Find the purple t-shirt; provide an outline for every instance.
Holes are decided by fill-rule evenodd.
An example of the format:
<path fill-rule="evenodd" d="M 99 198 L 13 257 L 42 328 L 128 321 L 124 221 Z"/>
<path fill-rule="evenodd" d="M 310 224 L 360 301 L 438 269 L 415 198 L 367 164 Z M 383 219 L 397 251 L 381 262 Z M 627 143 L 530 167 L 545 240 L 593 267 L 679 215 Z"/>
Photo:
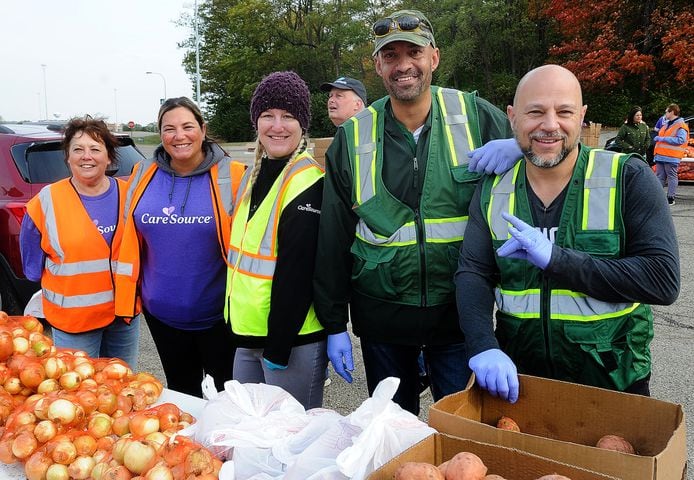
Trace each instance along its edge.
<path fill-rule="evenodd" d="M 226 283 L 226 265 L 220 249 L 211 195 L 210 175 L 206 173 L 187 177 L 175 177 L 170 173 L 157 170 L 133 212 L 136 227 L 141 237 L 141 294 L 144 308 L 156 318 L 172 327 L 189 330 L 209 328 L 222 318 Z"/>
<path fill-rule="evenodd" d="M 110 245 L 116 228 L 118 217 L 118 187 L 115 179 L 109 177 L 109 189 L 102 194 L 95 196 L 78 195 L 87 213 L 106 243 Z M 29 215 L 25 215 L 23 219 L 20 234 L 20 247 L 24 273 L 28 280 L 39 281 L 42 275 L 46 254 L 41 248 L 41 234 Z"/>

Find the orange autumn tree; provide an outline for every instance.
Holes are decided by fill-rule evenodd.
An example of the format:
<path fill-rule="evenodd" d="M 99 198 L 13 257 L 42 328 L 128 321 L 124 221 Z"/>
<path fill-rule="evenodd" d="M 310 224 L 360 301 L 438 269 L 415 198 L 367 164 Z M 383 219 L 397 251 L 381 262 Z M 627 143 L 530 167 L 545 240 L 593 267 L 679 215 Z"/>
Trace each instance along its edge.
<path fill-rule="evenodd" d="M 603 113 L 612 120 L 623 117 L 623 112 L 630 104 L 639 103 L 654 115 L 671 101 L 677 101 L 687 108 L 694 107 L 691 89 L 685 87 L 694 80 L 694 16 L 690 0 L 599 0 L 587 1 L 565 0 L 531 0 L 529 4 L 538 9 L 538 15 L 550 21 L 561 40 L 549 48 L 548 62 L 561 64 L 573 71 L 581 81 L 584 91 L 599 105 L 602 100 L 606 110 L 611 102 L 614 112 Z"/>

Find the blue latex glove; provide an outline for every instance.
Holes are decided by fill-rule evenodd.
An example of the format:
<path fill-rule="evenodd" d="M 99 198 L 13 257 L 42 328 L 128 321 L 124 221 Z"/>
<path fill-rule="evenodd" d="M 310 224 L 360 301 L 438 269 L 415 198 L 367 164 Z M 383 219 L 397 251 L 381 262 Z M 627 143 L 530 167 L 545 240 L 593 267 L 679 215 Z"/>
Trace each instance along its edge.
<path fill-rule="evenodd" d="M 349 383 L 353 383 L 351 373 L 354 369 L 352 353 L 352 347 L 350 338 L 348 332 L 341 332 L 343 333 L 328 335 L 327 343 L 327 355 L 336 373 Z"/>
<path fill-rule="evenodd" d="M 477 382 L 481 388 L 486 389 L 491 395 L 500 397 L 512 403 L 517 401 L 519 393 L 519 384 L 516 367 L 512 360 L 500 349 L 490 349 L 473 356 L 469 361 L 469 367 L 475 374 Z"/>
<path fill-rule="evenodd" d="M 654 142 L 659 142 L 663 141 L 663 138 L 660 136 L 655 136 L 653 139 Z"/>
<path fill-rule="evenodd" d="M 512 138 L 510 139 L 502 139 L 490 141 L 481 147 L 474 150 L 468 153 L 469 161 L 468 170 L 472 172 L 489 174 L 493 173 L 497 174 L 501 174 L 512 168 L 523 155 L 521 150 L 516 140 Z"/>
<path fill-rule="evenodd" d="M 279 365 L 272 362 L 263 357 L 263 362 L 268 369 L 273 370 L 283 370 L 287 369 L 287 366 Z"/>
<path fill-rule="evenodd" d="M 527 260 L 537 267 L 544 270 L 550 262 L 552 253 L 552 244 L 550 240 L 538 230 L 512 215 L 504 212 L 502 215 L 504 219 L 511 223 L 509 230 L 512 237 L 496 250 L 499 256 Z"/>

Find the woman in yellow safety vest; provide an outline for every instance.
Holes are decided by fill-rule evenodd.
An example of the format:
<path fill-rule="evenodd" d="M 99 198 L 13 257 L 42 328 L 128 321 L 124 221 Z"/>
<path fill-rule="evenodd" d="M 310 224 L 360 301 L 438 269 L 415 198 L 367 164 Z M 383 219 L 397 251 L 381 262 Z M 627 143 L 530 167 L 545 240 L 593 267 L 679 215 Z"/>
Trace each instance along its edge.
<path fill-rule="evenodd" d="M 29 280 L 41 282 L 43 315 L 52 328 L 52 335 L 55 346 L 83 350 L 91 357 L 118 357 L 125 361 L 134 369 L 137 363 L 139 335 L 139 317 L 128 320 L 115 316 L 113 273 L 115 269 L 114 259 L 122 237 L 122 215 L 125 197 L 125 181 L 106 176 L 106 170 L 117 165 L 116 152 L 118 141 L 110 132 L 104 122 L 87 116 L 70 120 L 66 126 L 63 147 L 71 176 L 44 187 L 27 205 L 27 216 L 23 219 L 20 240 L 24 273 Z"/>
<path fill-rule="evenodd" d="M 310 98 L 307 86 L 299 76 L 292 72 L 275 72 L 264 78 L 257 87 L 251 100 L 251 121 L 257 132 L 254 165 L 246 171 L 239 188 L 232 219 L 228 266 L 225 317 L 231 326 L 237 347 L 233 370 L 234 379 L 240 382 L 265 383 L 279 386 L 291 394 L 306 408 L 321 407 L 323 398 L 323 386 L 327 362 L 325 333 L 314 312 L 312 282 L 323 186 L 323 170 L 307 151 L 306 135 L 310 119 Z"/>

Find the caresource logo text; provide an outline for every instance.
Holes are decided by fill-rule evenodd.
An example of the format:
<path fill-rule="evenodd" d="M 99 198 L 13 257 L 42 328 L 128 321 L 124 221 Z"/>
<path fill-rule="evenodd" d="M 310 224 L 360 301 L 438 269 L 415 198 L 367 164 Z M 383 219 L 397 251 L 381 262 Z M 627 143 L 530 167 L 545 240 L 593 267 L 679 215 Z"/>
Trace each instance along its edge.
<path fill-rule="evenodd" d="M 213 220 L 213 216 L 181 216 L 174 213 L 167 216 L 156 216 L 146 213 L 141 216 L 141 222 L 144 224 L 168 224 L 172 225 L 181 224 L 210 224 Z"/>

